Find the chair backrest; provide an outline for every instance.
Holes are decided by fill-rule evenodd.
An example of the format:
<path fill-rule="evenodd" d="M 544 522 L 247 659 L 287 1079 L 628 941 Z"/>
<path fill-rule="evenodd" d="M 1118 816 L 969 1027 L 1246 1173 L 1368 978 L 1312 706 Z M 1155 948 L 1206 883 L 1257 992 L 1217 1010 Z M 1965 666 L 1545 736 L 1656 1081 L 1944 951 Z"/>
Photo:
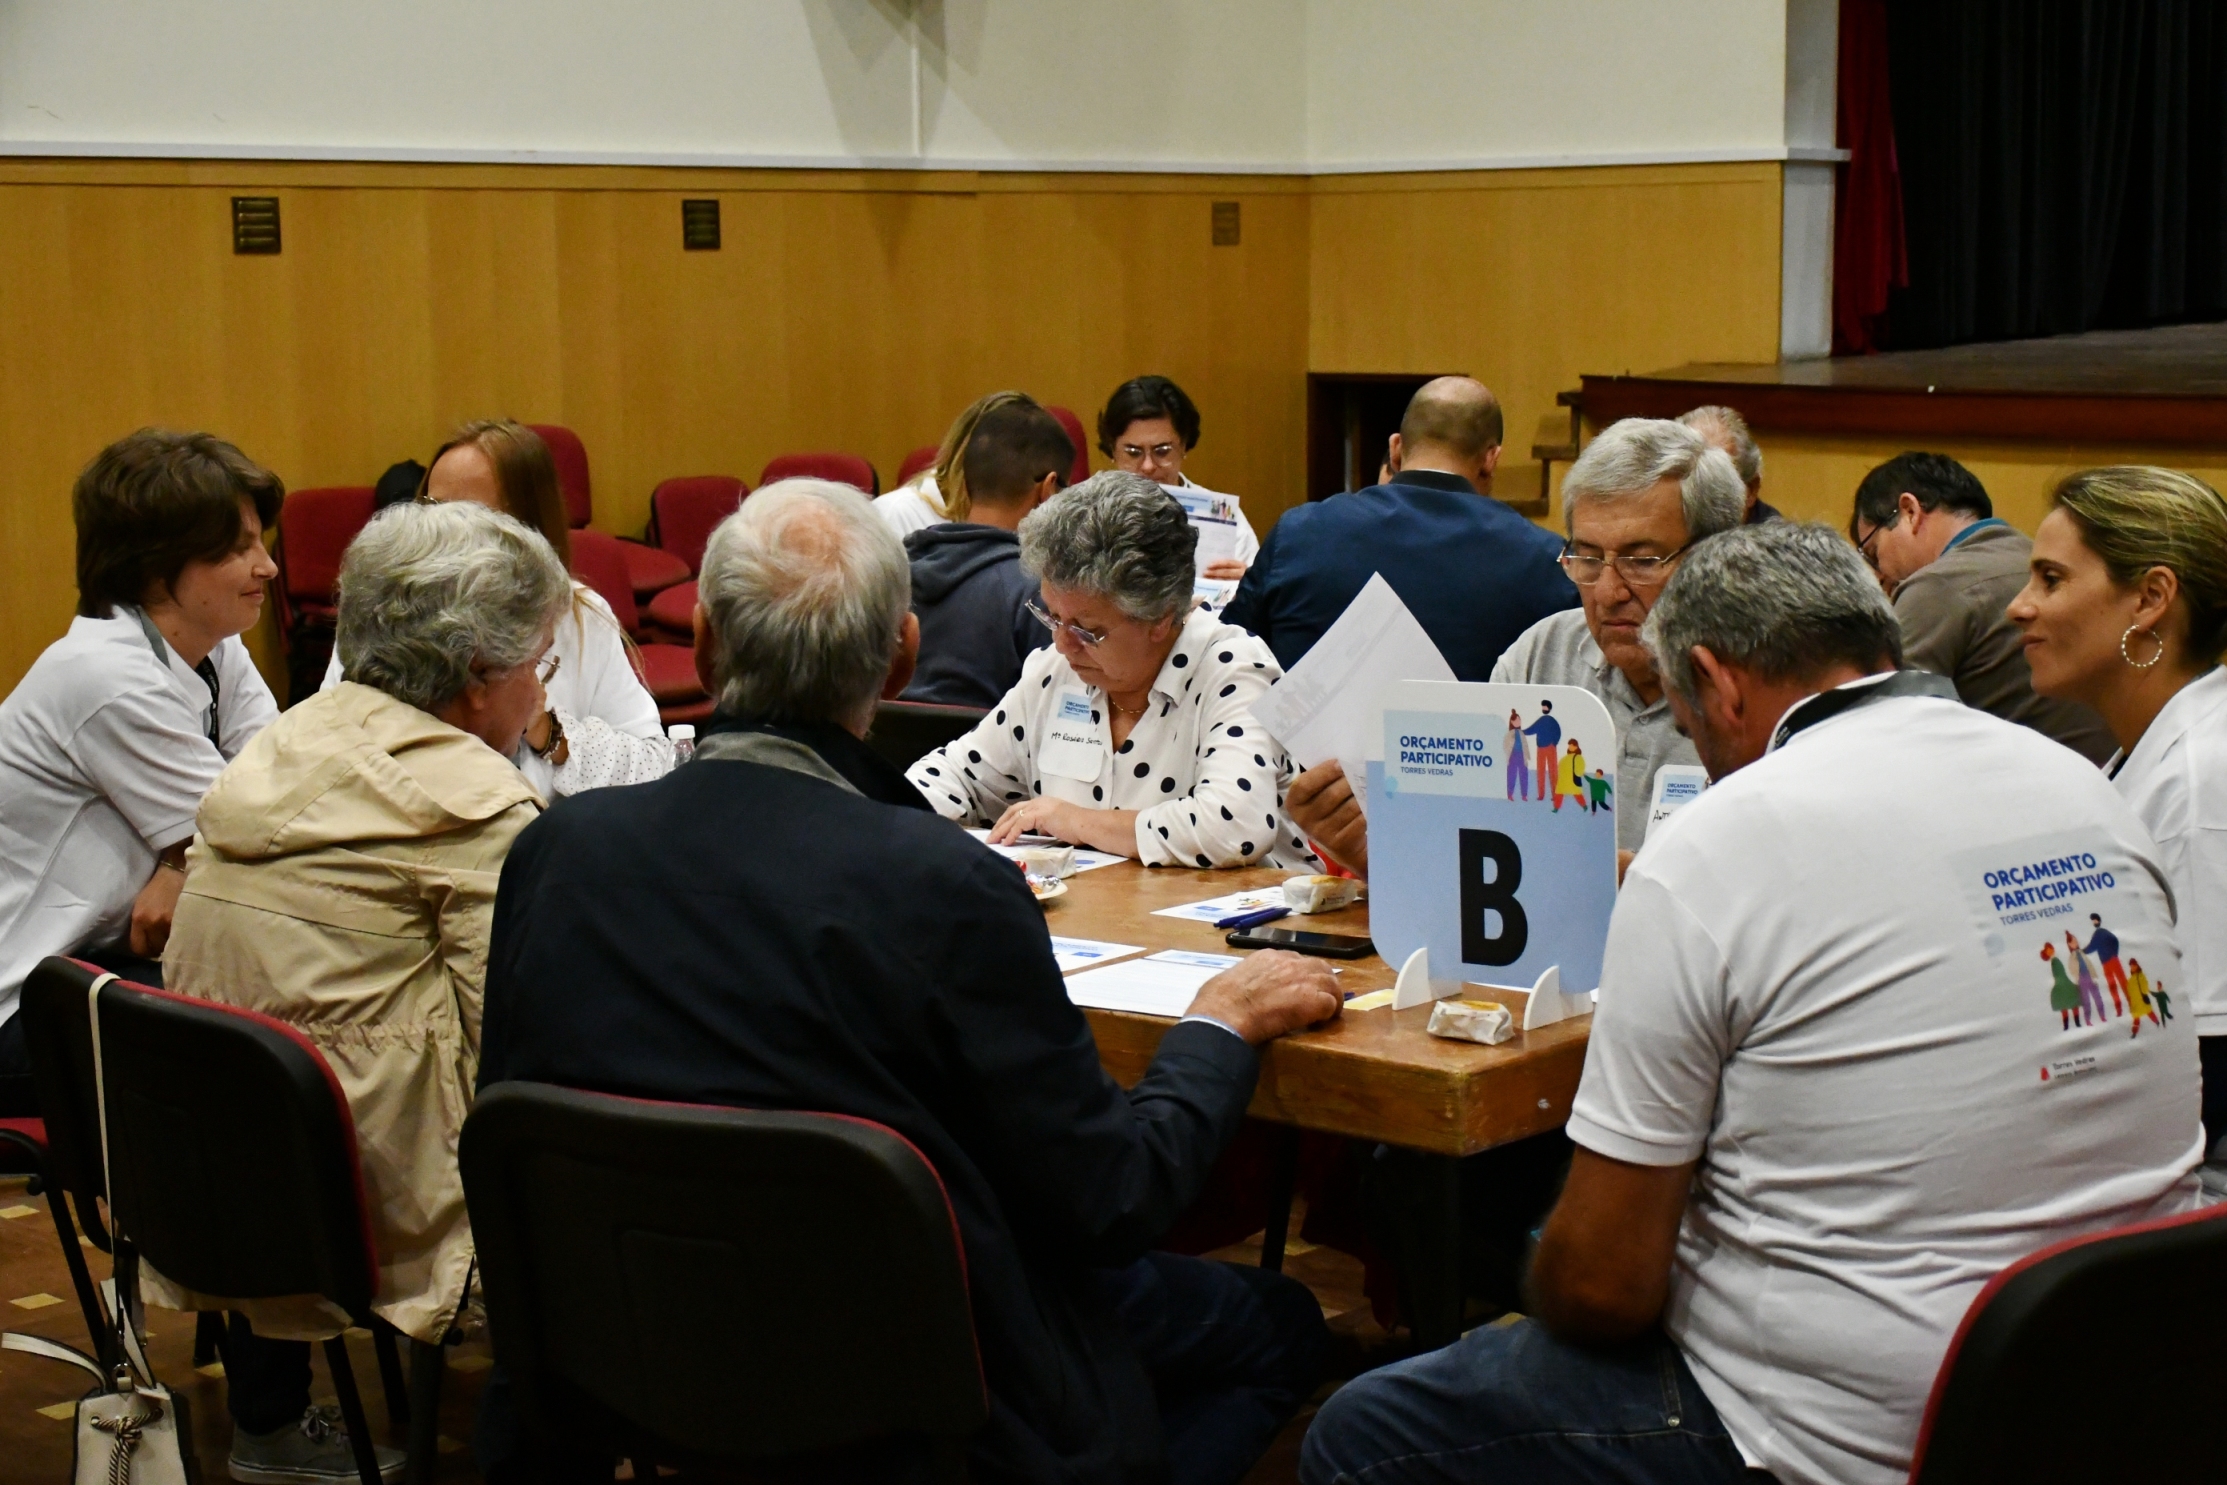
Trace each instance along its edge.
<path fill-rule="evenodd" d="M 652 492 L 651 503 L 658 547 L 684 560 L 692 576 L 699 571 L 706 542 L 718 523 L 737 509 L 751 488 L 739 478 L 723 475 L 675 477 L 662 481 Z"/>
<path fill-rule="evenodd" d="M 766 465 L 758 482 L 759 487 L 781 479 L 800 477 L 815 477 L 848 484 L 870 496 L 880 494 L 877 472 L 869 461 L 857 455 L 838 452 L 807 452 L 777 456 Z"/>
<path fill-rule="evenodd" d="M 2227 1455 L 2212 1412 L 2227 1393 L 2227 1206 L 2070 1240 L 2039 1251 L 2004 1270 L 1975 1297 L 1943 1360 L 1919 1431 L 1911 1485 L 2049 1485 L 2059 1481 L 2216 1479 L 2227 1472 Z"/>
<path fill-rule="evenodd" d="M 609 604 L 618 623 L 628 635 L 636 634 L 640 626 L 640 617 L 625 553 L 620 539 L 590 528 L 572 531 L 570 539 L 572 568 L 575 578 L 596 591 Z"/>
<path fill-rule="evenodd" d="M 839 1116 L 646 1102 L 529 1083 L 503 1083 L 481 1094 L 462 1132 L 461 1165 L 497 1354 L 531 1414 L 543 1418 L 581 1398 L 656 1439 L 706 1457 L 731 1461 L 826 1452 L 877 1438 L 963 1439 L 987 1416 L 957 1226 L 938 1175 L 913 1146 L 885 1126 Z"/>
<path fill-rule="evenodd" d="M 569 526 L 575 529 L 587 526 L 592 519 L 592 495 L 588 459 L 582 441 L 570 428 L 560 425 L 526 425 L 543 439 L 551 454 L 566 507 Z"/>
<path fill-rule="evenodd" d="M 263 1015 L 118 981 L 100 993 L 100 1046 L 116 1226 L 162 1274 L 199 1293 L 247 1299 L 308 1293 L 325 1296 L 364 1324 L 378 1271 L 350 1105 L 324 1057 L 298 1031 Z"/>
<path fill-rule="evenodd" d="M 277 552 L 283 593 L 292 601 L 329 607 L 334 603 L 338 571 L 344 551 L 374 515 L 375 488 L 350 486 L 297 489 L 286 494 L 279 521 Z"/>
<path fill-rule="evenodd" d="M 90 965 L 60 957 L 48 957 L 35 966 L 22 988 L 19 1009 L 46 1137 L 50 1172 L 82 1209 L 107 1194 L 101 1154 L 88 1004 L 89 987 L 101 971 Z"/>
<path fill-rule="evenodd" d="M 1061 424 L 1068 434 L 1074 450 L 1074 457 L 1067 480 L 1070 485 L 1079 483 L 1090 476 L 1090 443 L 1081 418 L 1073 411 L 1063 406 L 1048 405 L 1046 409 Z"/>
<path fill-rule="evenodd" d="M 921 757 L 972 730 L 987 713 L 984 709 L 960 706 L 886 700 L 879 703 L 866 742 L 887 762 L 900 769 L 907 768 Z"/>
<path fill-rule="evenodd" d="M 940 450 L 938 445 L 931 444 L 918 447 L 906 454 L 900 464 L 896 483 L 900 487 L 908 483 L 917 475 L 933 466 Z"/>

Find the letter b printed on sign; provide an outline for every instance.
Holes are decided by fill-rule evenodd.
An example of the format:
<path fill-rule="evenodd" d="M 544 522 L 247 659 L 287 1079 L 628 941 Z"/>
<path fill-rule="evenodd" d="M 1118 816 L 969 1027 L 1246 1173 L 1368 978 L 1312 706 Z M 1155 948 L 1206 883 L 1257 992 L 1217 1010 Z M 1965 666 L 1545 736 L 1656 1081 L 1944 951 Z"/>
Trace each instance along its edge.
<path fill-rule="evenodd" d="M 1460 895 L 1462 958 L 1465 963 L 1494 966 L 1511 964 L 1522 957 L 1528 941 L 1528 922 L 1516 895 L 1522 876 L 1522 860 L 1516 841 L 1502 832 L 1479 829 L 1459 830 Z"/>

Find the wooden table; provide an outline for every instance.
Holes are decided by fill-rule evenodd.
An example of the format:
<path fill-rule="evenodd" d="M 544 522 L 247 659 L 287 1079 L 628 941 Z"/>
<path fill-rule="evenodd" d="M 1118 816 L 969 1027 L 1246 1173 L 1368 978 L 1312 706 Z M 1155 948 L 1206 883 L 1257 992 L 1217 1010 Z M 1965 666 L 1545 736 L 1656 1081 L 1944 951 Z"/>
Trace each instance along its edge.
<path fill-rule="evenodd" d="M 1390 1210 L 1378 1214 L 1392 1232 L 1407 1313 L 1416 1342 L 1427 1348 L 1449 1343 L 1461 1333 L 1465 1298 L 1461 1158 L 1563 1125 L 1581 1074 L 1590 1017 L 1565 1021 L 1493 1047 L 1432 1037 L 1425 1030 L 1430 1008 L 1384 1009 L 1346 1013 L 1325 1029 L 1287 1036 L 1265 1046 L 1250 1114 L 1263 1120 L 1397 1147 L 1382 1166 Z M 1145 946 L 1228 953 L 1223 931 L 1195 921 L 1154 916 L 1156 909 L 1276 884 L 1287 872 L 1152 869 L 1126 863 L 1071 876 L 1067 895 L 1044 905 L 1052 934 Z M 1103 1066 L 1126 1087 L 1140 1079 L 1172 1021 L 1138 1014 L 1088 1009 Z M 1297 1132 L 1284 1143 L 1271 1207 L 1264 1220 L 1263 1266 L 1280 1267 L 1289 1217 Z M 1362 993 L 1391 986 L 1397 972 L 1380 957 L 1337 962 L 1346 988 Z M 1335 913 L 1285 919 L 1278 925 L 1366 935 L 1366 903 Z M 1502 995 L 1520 1021 L 1525 994 Z"/>
<path fill-rule="evenodd" d="M 1328 1028 L 1284 1037 L 1264 1048 L 1259 1085 L 1248 1112 L 1264 1120 L 1442 1155 L 1466 1155 L 1560 1126 L 1566 1121 L 1581 1072 L 1590 1018 L 1568 1020 L 1491 1048 L 1427 1035 L 1428 1006 L 1399 1011 L 1386 1008 L 1345 1014 Z M 1275 870 L 1225 871 L 1151 869 L 1125 862 L 1068 878 L 1069 894 L 1045 905 L 1047 924 L 1054 935 L 1229 954 L 1223 932 L 1203 923 L 1152 915 L 1156 909 L 1276 884 L 1290 873 Z M 1127 1087 L 1139 1080 L 1171 1022 L 1157 1017 L 1092 1009 L 1087 1011 L 1106 1069 Z M 1365 903 L 1334 913 L 1284 919 L 1277 926 L 1366 935 L 1369 912 Z M 1337 963 L 1347 989 L 1365 992 L 1391 986 L 1397 972 L 1379 956 Z M 1520 1021 L 1525 996 L 1517 991 L 1504 998 Z"/>

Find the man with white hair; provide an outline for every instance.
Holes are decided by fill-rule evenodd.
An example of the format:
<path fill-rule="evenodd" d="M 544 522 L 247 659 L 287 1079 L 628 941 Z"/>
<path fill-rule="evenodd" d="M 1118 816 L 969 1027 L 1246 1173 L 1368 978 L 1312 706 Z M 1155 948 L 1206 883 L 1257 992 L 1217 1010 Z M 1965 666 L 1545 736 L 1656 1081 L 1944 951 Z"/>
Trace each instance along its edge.
<path fill-rule="evenodd" d="M 1572 465 L 1564 480 L 1563 501 L 1568 541 L 1560 560 L 1580 596 L 1581 608 L 1549 615 L 1526 630 L 1493 666 L 1491 681 L 1583 687 L 1601 698 L 1615 723 L 1619 748 L 1616 785 L 1619 850 L 1634 852 L 1642 841 L 1655 774 L 1666 764 L 1698 764 L 1692 745 L 1678 730 L 1654 664 L 1639 637 L 1650 608 L 1682 558 L 1700 541 L 1741 524 L 1745 498 L 1733 463 L 1688 426 L 1662 420 L 1626 419 L 1605 429 Z M 1339 765 L 1332 760 L 1302 774 L 1287 791 L 1286 808 L 1293 821 L 1335 859 L 1363 876 L 1367 870 L 1366 822 Z M 1555 785 L 1542 776 L 1534 792 L 1544 799 Z"/>
<path fill-rule="evenodd" d="M 1527 1316 L 1349 1383 L 1316 1416 L 1301 1461 L 1305 1485 L 1393 1485 L 1483 1477 L 1738 1485 L 1756 1467 L 1785 1485 L 1895 1485 L 1907 1478 L 1929 1389 L 1960 1319 L 1991 1276 L 2048 1243 L 2195 1208 L 2201 1143 L 2194 1034 L 2128 1038 L 2107 1026 L 2065 1029 L 2047 999 L 2052 913 L 2099 908 L 2121 938 L 2175 966 L 2174 905 L 2144 829 L 2096 769 L 2037 733 L 1961 705 L 1947 679 L 1902 668 L 1897 620 L 1854 548 L 1823 526 L 1776 523 L 1725 533 L 1690 553 L 1651 610 L 1646 636 L 1677 713 L 1717 784 L 1668 822 L 1628 871 L 1612 920 L 1583 1076 L 1567 1127 L 1577 1154 L 1533 1258 Z"/>
<path fill-rule="evenodd" d="M 635 1096 L 850 1114 L 895 1128 L 921 1150 L 943 1180 L 959 1225 L 992 1417 L 969 1446 L 974 1478 L 1234 1485 L 1324 1375 L 1329 1339 L 1311 1294 L 1280 1274 L 1148 1251 L 1196 1195 L 1251 1099 L 1261 1042 L 1337 1014 L 1341 996 L 1325 967 L 1289 954 L 1259 953 L 1208 982 L 1135 1087 L 1125 1091 L 1101 1069 L 1088 1024 L 1067 996 L 1040 911 L 1013 865 L 944 820 L 862 741 L 880 698 L 903 689 L 917 639 L 904 549 L 861 494 L 826 481 L 788 480 L 759 491 L 712 534 L 699 578 L 697 667 L 718 708 L 691 763 L 656 783 L 577 796 L 523 834 L 504 872 L 492 938 L 481 1083 L 524 1078 Z"/>
<path fill-rule="evenodd" d="M 1694 430 L 1731 459 L 1745 490 L 1744 524 L 1759 524 L 1784 520 L 1783 514 L 1759 498 L 1763 477 L 1763 456 L 1745 420 L 1737 410 L 1724 405 L 1709 405 L 1690 410 L 1676 421 Z"/>

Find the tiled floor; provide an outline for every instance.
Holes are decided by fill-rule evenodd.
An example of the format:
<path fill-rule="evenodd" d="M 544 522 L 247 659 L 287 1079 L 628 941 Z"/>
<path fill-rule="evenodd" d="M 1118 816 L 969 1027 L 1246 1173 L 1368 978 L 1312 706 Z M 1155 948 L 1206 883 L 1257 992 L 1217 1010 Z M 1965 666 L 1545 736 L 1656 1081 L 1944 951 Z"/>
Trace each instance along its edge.
<path fill-rule="evenodd" d="M 43 1198 L 26 1196 L 21 1179 L 0 1179 L 0 1328 L 26 1332 L 86 1347 L 87 1337 Z M 65 1365 L 12 1352 L 0 1352 L 0 1485 L 41 1485 L 70 1479 L 73 1405 L 89 1378 Z M 194 1325 L 189 1316 L 151 1310 L 150 1357 L 160 1379 L 189 1399 L 205 1485 L 224 1482 L 231 1427 L 225 1412 L 221 1366 L 197 1374 L 189 1365 Z M 1371 1349 L 1383 1343 L 1362 1295 L 1359 1263 L 1336 1252 L 1293 1242 L 1285 1270 L 1310 1285 L 1334 1328 Z M 459 1485 L 479 1478 L 465 1446 L 489 1359 L 484 1339 L 451 1351 L 442 1407 L 442 1453 L 434 1478 Z M 1274 1485 L 1295 1480 L 1298 1447 L 1312 1409 L 1302 1411 L 1248 1478 L 1247 1485 Z M 375 1356 L 367 1334 L 351 1340 L 352 1365 L 375 1428 L 387 1440 Z M 1258 1261 L 1258 1240 L 1214 1255 L 1236 1261 Z M 313 1391 L 320 1401 L 332 1400 L 321 1354 Z M 87 1249 L 96 1279 L 106 1273 L 106 1255 Z"/>

